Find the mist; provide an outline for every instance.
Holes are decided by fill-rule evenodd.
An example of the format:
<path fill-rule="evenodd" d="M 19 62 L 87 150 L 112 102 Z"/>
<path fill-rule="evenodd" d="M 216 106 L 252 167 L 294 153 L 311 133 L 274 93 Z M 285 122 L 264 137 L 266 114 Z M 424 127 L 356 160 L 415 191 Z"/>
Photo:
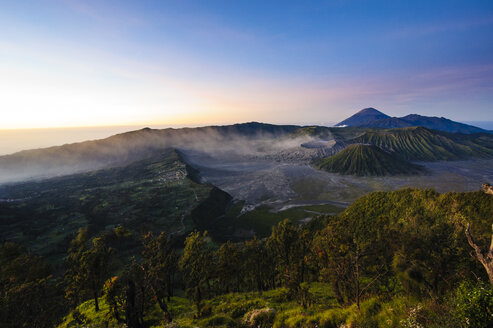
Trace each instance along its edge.
<path fill-rule="evenodd" d="M 142 129 L 114 135 L 107 138 L 39 149 L 27 150 L 0 157 L 0 184 L 16 183 L 49 178 L 127 165 L 133 162 L 159 155 L 166 149 L 173 148 L 178 150 L 185 162 L 199 170 L 203 182 L 209 182 L 227 192 L 237 199 L 245 200 L 246 207 L 264 204 L 276 210 L 289 206 L 298 206 L 302 204 L 315 204 L 336 203 L 342 206 L 369 192 L 376 190 L 391 190 L 408 186 L 433 187 L 442 192 L 475 190 L 485 179 L 493 179 L 493 160 L 424 163 L 432 174 L 426 176 L 410 177 L 362 177 L 344 176 L 317 170 L 310 163 L 315 159 L 333 155 L 345 147 L 348 140 L 357 136 L 351 133 L 361 133 L 315 126 L 309 134 L 298 126 L 280 126 L 256 123 L 247 123 L 227 126 L 214 126 L 195 128 Z M 338 133 L 344 133 L 343 139 Z"/>
<path fill-rule="evenodd" d="M 106 138 L 116 134 L 141 129 L 146 126 L 102 126 L 100 127 L 82 127 L 60 128 L 15 129 L 8 129 L 0 130 L 0 156 L 10 154 L 24 150 L 43 148 L 73 143 Z M 156 129 L 193 127 L 187 125 L 154 125 L 149 126 Z"/>
<path fill-rule="evenodd" d="M 327 136 L 323 139 L 307 136 L 296 136 L 291 133 L 300 127 L 294 126 L 276 126 L 253 123 L 249 125 L 217 126 L 196 128 L 164 129 L 143 129 L 114 135 L 104 139 L 67 144 L 60 146 L 22 151 L 8 155 L 0 156 L 0 183 L 9 183 L 35 179 L 42 179 L 124 165 L 155 155 L 167 148 L 175 148 L 181 150 L 183 154 L 202 154 L 216 159 L 247 158 L 268 158 L 273 159 L 283 157 L 286 161 L 290 155 L 295 160 L 303 159 L 310 160 L 324 154 L 319 151 L 325 147 L 311 149 L 300 145 L 314 143 L 326 143 L 326 149 L 330 149 L 333 144 L 333 137 Z M 54 135 L 61 136 L 61 132 L 57 131 Z"/>

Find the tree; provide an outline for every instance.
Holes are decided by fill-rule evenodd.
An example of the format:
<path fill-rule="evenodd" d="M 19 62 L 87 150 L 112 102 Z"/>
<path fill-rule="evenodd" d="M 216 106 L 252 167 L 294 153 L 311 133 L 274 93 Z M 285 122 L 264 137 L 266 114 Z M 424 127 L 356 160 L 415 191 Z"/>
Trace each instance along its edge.
<path fill-rule="evenodd" d="M 16 244 L 8 242 L 0 246 L 0 325 L 5 328 L 34 327 L 45 328 L 56 326 L 66 311 L 66 306 L 63 295 L 63 288 L 58 280 L 51 275 L 51 269 L 41 257 L 26 252 L 23 248 Z"/>
<path fill-rule="evenodd" d="M 78 235 L 71 243 L 66 261 L 68 265 L 68 269 L 65 276 L 67 284 L 67 296 L 75 306 L 79 303 L 80 294 L 87 292 L 91 294 L 95 304 L 95 310 L 99 312 L 99 304 L 98 299 L 103 285 L 109 274 L 109 265 L 112 253 L 112 249 L 108 247 L 102 238 L 94 238 L 89 242 L 88 227 L 79 229 Z"/>
<path fill-rule="evenodd" d="M 493 286 L 489 285 L 480 281 L 477 281 L 473 283 L 469 281 L 463 281 L 456 291 L 456 295 L 454 300 L 455 314 L 461 327 L 493 327 Z"/>
<path fill-rule="evenodd" d="M 304 281 L 305 259 L 306 253 L 310 250 L 305 243 L 306 239 L 303 236 L 303 230 L 299 227 L 293 224 L 290 220 L 287 219 L 272 228 L 271 236 L 268 238 L 267 245 L 273 252 L 276 258 L 277 270 L 280 279 L 285 287 L 289 289 L 290 296 L 297 297 L 300 290 L 300 284 Z"/>
<path fill-rule="evenodd" d="M 154 237 L 150 232 L 143 238 L 143 250 L 142 254 L 144 259 L 142 267 L 149 285 L 154 295 L 156 301 L 163 312 L 165 324 L 171 322 L 172 318 L 166 302 L 171 296 L 173 288 L 173 277 L 178 268 L 178 258 L 176 253 L 171 244 L 170 236 L 163 232 L 158 237 Z"/>
<path fill-rule="evenodd" d="M 340 304 L 355 302 L 358 308 L 362 295 L 376 289 L 376 282 L 384 282 L 386 277 L 391 270 L 391 263 L 393 251 L 393 246 L 391 240 L 393 233 L 389 219 L 384 216 L 369 216 L 365 208 L 357 208 L 340 216 L 335 220 L 331 220 L 325 229 L 320 232 L 314 245 L 314 249 L 321 262 L 321 278 L 331 283 L 333 289 L 337 299 Z M 362 286 L 362 281 L 366 282 Z"/>
<path fill-rule="evenodd" d="M 396 273 L 399 280 L 407 291 L 419 296 L 426 294 L 430 297 L 437 298 L 450 288 L 451 279 L 456 273 L 459 266 L 458 262 L 461 258 L 458 254 L 459 249 L 457 244 L 459 241 L 455 236 L 454 227 L 446 222 L 445 218 L 428 215 L 424 216 L 416 216 L 405 225 L 401 229 L 399 234 L 400 244 L 394 254 L 393 263 L 393 268 Z"/>
<path fill-rule="evenodd" d="M 129 328 L 140 328 L 145 327 L 145 314 L 153 304 L 150 289 L 145 278 L 145 273 L 141 265 L 137 264 L 135 260 L 126 268 L 121 277 L 114 277 L 105 282 L 104 289 L 104 297 L 110 308 L 110 314 L 118 323 L 123 323 Z"/>
<path fill-rule="evenodd" d="M 275 276 L 275 262 L 271 252 L 269 252 L 264 241 L 254 237 L 254 239 L 245 241 L 243 253 L 244 255 L 243 270 L 247 283 L 249 283 L 251 289 L 255 289 L 260 293 L 268 287 L 275 288 L 274 284 Z"/>
<path fill-rule="evenodd" d="M 320 279 L 330 283 L 338 303 L 342 305 L 352 301 L 354 294 L 352 268 L 351 260 L 347 257 L 347 247 L 343 241 L 342 237 L 332 225 L 328 225 L 326 228 L 319 232 L 314 244 L 314 251 L 317 255 L 320 268 Z"/>
<path fill-rule="evenodd" d="M 491 239 L 491 243 L 488 250 L 484 251 L 476 244 L 469 230 L 470 224 L 468 223 L 465 231 L 467 239 L 469 244 L 474 250 L 473 256 L 483 265 L 486 271 L 489 278 L 490 284 L 493 284 L 493 233 Z M 493 231 L 493 224 L 492 229 Z"/>
<path fill-rule="evenodd" d="M 472 256 L 478 260 L 482 264 L 485 269 L 489 279 L 489 283 L 493 285 L 493 233 L 491 236 L 491 240 L 490 245 L 488 249 L 484 250 L 475 242 L 472 235 L 470 231 L 470 224 L 468 221 L 465 231 L 466 236 L 469 244 L 474 250 Z M 484 193 L 489 195 L 493 195 L 493 187 L 485 182 L 482 186 Z M 493 230 L 493 223 L 492 225 L 492 232 Z"/>
<path fill-rule="evenodd" d="M 180 267 L 184 276 L 185 281 L 187 285 L 187 293 L 194 302 L 196 306 L 196 317 L 200 316 L 201 312 L 201 303 L 203 296 L 203 285 L 208 284 L 211 275 L 212 261 L 213 261 L 212 252 L 206 242 L 207 230 L 202 233 L 195 231 L 190 234 L 186 239 L 185 244 L 184 253 L 179 262 Z"/>
<path fill-rule="evenodd" d="M 216 272 L 222 292 L 228 293 L 232 291 L 238 292 L 240 289 L 240 285 L 242 280 L 243 272 L 241 264 L 242 260 L 241 257 L 242 253 L 237 244 L 234 244 L 228 241 L 222 245 L 215 253 L 216 263 Z"/>

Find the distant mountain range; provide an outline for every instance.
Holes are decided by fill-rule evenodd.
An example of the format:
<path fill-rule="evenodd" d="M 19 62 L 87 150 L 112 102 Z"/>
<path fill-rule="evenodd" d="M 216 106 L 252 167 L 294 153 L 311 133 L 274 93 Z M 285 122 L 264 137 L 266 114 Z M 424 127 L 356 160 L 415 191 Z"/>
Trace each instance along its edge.
<path fill-rule="evenodd" d="M 343 121 L 334 126 L 339 127 L 361 127 L 368 128 L 389 129 L 421 126 L 430 129 L 454 133 L 470 134 L 477 133 L 489 133 L 491 132 L 477 127 L 457 122 L 451 120 L 443 117 L 432 117 L 415 114 L 411 114 L 403 117 L 391 117 L 381 112 L 374 108 L 365 108 Z"/>
<path fill-rule="evenodd" d="M 341 151 L 334 155 L 314 161 L 314 166 L 327 172 L 362 176 L 411 175 L 423 172 L 422 168 L 409 161 L 419 161 L 423 162 L 463 160 L 478 158 L 493 158 L 493 138 L 491 134 L 472 134 L 468 135 L 438 131 L 420 127 L 408 127 L 406 128 L 371 130 L 367 128 L 352 128 L 364 133 L 357 137 L 345 140 L 348 145 Z"/>
<path fill-rule="evenodd" d="M 350 140 L 351 143 L 371 144 L 398 155 L 404 159 L 412 161 L 442 161 L 465 160 L 475 158 L 493 158 L 493 139 L 492 135 L 486 134 L 476 134 L 468 135 L 443 132 L 420 127 L 404 128 L 367 131 L 359 137 Z"/>
<path fill-rule="evenodd" d="M 426 117 L 417 115 L 409 115 L 402 118 L 393 118 L 372 108 L 367 108 L 340 123 L 337 127 L 313 126 L 276 125 L 253 122 L 223 126 L 158 130 L 146 128 L 116 135 L 103 139 L 41 149 L 27 150 L 0 157 L 0 185 L 34 179 L 38 180 L 113 167 L 123 167 L 137 161 L 156 156 L 166 149 L 173 148 L 185 153 L 196 153 L 207 154 L 213 158 L 236 156 L 246 161 L 255 160 L 272 160 L 278 162 L 295 162 L 307 164 L 313 161 L 333 156 L 352 144 L 374 145 L 389 154 L 395 155 L 406 161 L 422 161 L 461 160 L 493 158 L 493 133 L 476 127 L 451 121 L 443 118 Z M 368 168 L 362 168 L 361 172 L 365 172 Z M 340 126 L 351 126 L 344 129 Z"/>

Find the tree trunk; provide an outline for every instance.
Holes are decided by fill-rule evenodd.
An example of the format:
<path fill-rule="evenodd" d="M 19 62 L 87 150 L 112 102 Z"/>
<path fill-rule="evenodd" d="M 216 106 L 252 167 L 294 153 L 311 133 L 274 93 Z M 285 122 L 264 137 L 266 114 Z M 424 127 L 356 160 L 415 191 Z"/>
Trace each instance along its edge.
<path fill-rule="evenodd" d="M 164 315 L 164 317 L 165 323 L 169 323 L 172 322 L 172 317 L 168 309 L 167 304 L 164 300 L 164 296 L 163 298 L 159 296 L 156 293 L 156 296 L 159 306 L 161 309 Z"/>
<path fill-rule="evenodd" d="M 493 285 L 493 235 L 492 233 L 490 248 L 486 251 L 482 251 L 480 247 L 475 243 L 469 230 L 470 224 L 468 224 L 465 232 L 468 240 L 469 245 L 475 250 L 473 255 L 484 267 L 488 275 L 490 283 Z M 492 229 L 493 231 L 493 224 Z"/>
<path fill-rule="evenodd" d="M 130 279 L 127 284 L 126 297 L 126 323 L 128 328 L 140 328 L 141 326 L 140 324 L 136 306 L 136 288 L 135 283 Z"/>
<path fill-rule="evenodd" d="M 199 286 L 196 287 L 196 292 L 195 299 L 197 314 L 196 312 L 196 316 L 198 319 L 201 315 L 201 304 L 202 296 L 201 291 Z"/>
<path fill-rule="evenodd" d="M 95 281 L 93 280 L 92 279 L 92 284 L 93 294 L 95 305 L 95 311 L 97 312 L 99 311 L 98 296 L 98 291 L 96 287 Z"/>
<path fill-rule="evenodd" d="M 172 286 L 173 276 L 172 274 L 168 274 L 167 294 L 167 299 L 169 303 L 171 300 L 171 296 L 173 296 L 173 290 Z"/>
<path fill-rule="evenodd" d="M 356 300 L 358 311 L 360 308 L 360 292 L 359 273 L 359 252 L 360 251 L 356 250 L 355 264 L 356 274 Z"/>
<path fill-rule="evenodd" d="M 345 304 L 345 301 L 341 291 L 341 289 L 337 278 L 333 278 L 335 279 L 331 279 L 331 286 L 334 293 L 336 299 L 341 306 Z"/>

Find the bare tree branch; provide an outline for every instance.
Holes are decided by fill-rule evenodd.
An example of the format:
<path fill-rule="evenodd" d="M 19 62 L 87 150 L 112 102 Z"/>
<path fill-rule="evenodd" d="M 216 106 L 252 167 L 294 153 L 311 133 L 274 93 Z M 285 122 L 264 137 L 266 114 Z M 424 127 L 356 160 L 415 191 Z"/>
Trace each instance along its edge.
<path fill-rule="evenodd" d="M 465 232 L 469 245 L 475 250 L 476 256 L 482 262 L 484 259 L 483 253 L 480 248 L 474 241 L 471 234 L 470 233 L 470 223 L 468 223 L 466 228 Z"/>
<path fill-rule="evenodd" d="M 485 182 L 482 186 L 483 191 L 487 194 L 493 195 L 493 186 L 489 185 L 491 184 L 486 183 Z"/>

